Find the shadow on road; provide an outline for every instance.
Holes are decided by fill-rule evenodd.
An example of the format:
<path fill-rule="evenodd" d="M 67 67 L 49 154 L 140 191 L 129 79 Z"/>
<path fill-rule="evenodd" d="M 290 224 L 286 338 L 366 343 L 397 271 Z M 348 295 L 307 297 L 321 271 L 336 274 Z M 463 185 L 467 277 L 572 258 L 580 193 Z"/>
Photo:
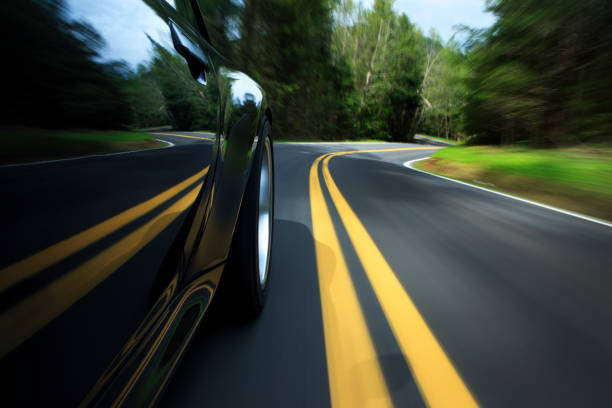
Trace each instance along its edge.
<path fill-rule="evenodd" d="M 259 318 L 249 323 L 241 324 L 225 319 L 222 310 L 211 309 L 212 314 L 207 314 L 166 393 L 160 406 L 195 406 L 204 401 L 209 406 L 328 406 L 329 402 L 327 371 L 314 247 L 311 233 L 303 224 L 284 220 L 275 220 L 274 237 L 267 304 Z"/>

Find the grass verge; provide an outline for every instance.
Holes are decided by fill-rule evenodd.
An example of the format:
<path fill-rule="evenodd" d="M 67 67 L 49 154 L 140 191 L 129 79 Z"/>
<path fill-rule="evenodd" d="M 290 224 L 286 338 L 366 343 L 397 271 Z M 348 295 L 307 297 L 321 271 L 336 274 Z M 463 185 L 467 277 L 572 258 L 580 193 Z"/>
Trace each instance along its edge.
<path fill-rule="evenodd" d="M 30 162 L 34 161 L 67 158 L 87 155 L 129 151 L 163 147 L 165 144 L 157 140 L 151 135 L 141 132 L 122 131 L 62 130 L 54 130 L 22 128 L 14 129 L 0 129 L 0 142 L 2 146 L 0 150 L 0 163 L 4 164 Z"/>
<path fill-rule="evenodd" d="M 559 149 L 533 149 L 522 147 L 459 146 L 446 148 L 437 152 L 428 160 L 416 163 L 415 167 L 427 171 L 543 203 L 608 220 L 612 219 L 612 148 L 608 146 L 594 146 Z"/>

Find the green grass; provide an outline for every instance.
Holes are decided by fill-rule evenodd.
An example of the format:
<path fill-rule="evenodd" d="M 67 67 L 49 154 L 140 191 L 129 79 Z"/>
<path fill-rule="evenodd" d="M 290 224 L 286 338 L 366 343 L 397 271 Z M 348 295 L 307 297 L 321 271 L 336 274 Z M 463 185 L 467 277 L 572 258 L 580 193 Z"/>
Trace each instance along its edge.
<path fill-rule="evenodd" d="M 446 161 L 474 165 L 486 170 L 538 179 L 565 186 L 604 194 L 612 197 L 612 147 L 585 147 L 570 149 L 536 149 L 513 147 L 493 147 L 475 146 L 473 147 L 450 147 L 436 152 L 433 157 Z"/>
<path fill-rule="evenodd" d="M 416 163 L 417 168 L 477 185 L 566 209 L 612 221 L 612 146 L 604 145 L 557 149 L 535 149 L 526 147 L 456 146 L 446 148 L 438 151 L 430 159 Z"/>
<path fill-rule="evenodd" d="M 158 141 L 151 135 L 142 132 L 120 131 L 76 130 L 52 130 L 28 128 L 1 128 L 0 133 L 0 163 L 11 163 L 73 157 L 91 154 L 96 154 L 136 150 L 159 147 L 165 145 Z"/>
<path fill-rule="evenodd" d="M 115 142 L 128 142 L 148 140 L 154 138 L 151 135 L 144 133 L 124 131 L 101 131 L 79 132 L 71 132 L 64 131 L 55 133 L 54 137 L 58 139 L 73 142 L 79 142 L 83 143 L 96 142 L 104 143 Z"/>

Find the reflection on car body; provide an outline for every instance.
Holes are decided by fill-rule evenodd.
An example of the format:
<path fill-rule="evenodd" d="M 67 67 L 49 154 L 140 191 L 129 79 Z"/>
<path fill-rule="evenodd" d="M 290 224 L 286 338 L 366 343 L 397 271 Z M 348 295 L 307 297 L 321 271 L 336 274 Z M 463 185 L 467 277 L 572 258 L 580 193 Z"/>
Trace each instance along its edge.
<path fill-rule="evenodd" d="M 13 234 L 9 240 L 4 236 L 0 275 L 2 373 L 13 375 L 4 397 L 27 404 L 64 405 L 150 405 L 159 399 L 220 284 L 232 311 L 246 317 L 256 316 L 265 302 L 273 213 L 273 153 L 271 135 L 272 118 L 264 90 L 211 42 L 200 8 L 206 1 L 123 0 L 119 1 L 31 0 L 1 6 L 8 29 L 21 34 L 20 44 L 4 39 L 2 56 L 15 62 L 7 76 L 13 79 L 6 98 L 14 102 L 3 114 L 0 135 L 7 148 L 0 156 L 0 179 L 10 200 L 3 200 L 2 226 Z"/>

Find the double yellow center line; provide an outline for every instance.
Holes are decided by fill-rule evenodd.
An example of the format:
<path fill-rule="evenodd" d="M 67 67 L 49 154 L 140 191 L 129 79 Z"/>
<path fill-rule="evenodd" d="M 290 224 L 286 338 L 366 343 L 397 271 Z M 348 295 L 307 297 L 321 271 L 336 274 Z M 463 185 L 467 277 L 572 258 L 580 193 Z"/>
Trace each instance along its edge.
<path fill-rule="evenodd" d="M 323 156 L 315 161 L 310 170 L 310 181 L 311 213 L 319 280 L 319 286 L 321 301 L 331 401 L 333 407 L 357 407 L 375 403 L 380 406 L 392 406 L 391 401 L 387 391 L 382 371 L 370 336 L 359 303 L 321 188 L 318 172 L 318 166 Z"/>
<path fill-rule="evenodd" d="M 393 406 L 392 401 L 358 301 L 350 275 L 347 269 L 321 187 L 318 172 L 320 164 L 326 187 L 394 335 L 407 363 L 410 367 L 424 399 L 430 407 L 476 407 L 477 403 L 439 343 L 391 268 L 363 225 L 337 187 L 329 171 L 329 162 L 333 157 L 358 153 L 418 150 L 431 148 L 417 147 L 339 152 L 321 156 L 312 165 L 310 175 L 311 212 L 319 278 L 331 400 L 334 407 L 373 405 L 382 406 Z"/>
<path fill-rule="evenodd" d="M 95 256 L 0 314 L 0 358 L 12 350 L 67 309 L 73 304 L 88 293 L 145 246 L 191 205 L 196 198 L 202 185 L 201 179 L 208 173 L 209 166 L 156 196 L 75 235 L 51 246 L 18 262 L 0 270 L 0 292 L 6 290 L 98 241 L 106 236 L 150 212 L 196 183 L 186 194 L 162 212 L 146 223 Z"/>

